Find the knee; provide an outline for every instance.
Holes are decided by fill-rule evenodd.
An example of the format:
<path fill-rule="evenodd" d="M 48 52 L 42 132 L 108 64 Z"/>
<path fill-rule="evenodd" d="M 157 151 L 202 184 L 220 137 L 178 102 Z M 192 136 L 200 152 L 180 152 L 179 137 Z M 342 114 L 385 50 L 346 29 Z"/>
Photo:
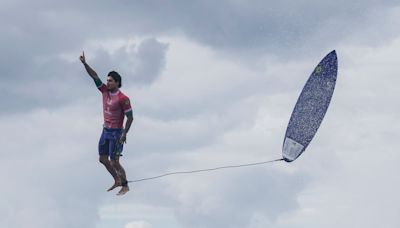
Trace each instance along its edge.
<path fill-rule="evenodd" d="M 104 165 L 109 163 L 109 162 L 108 158 L 100 157 L 99 160 L 100 163 L 104 164 Z"/>
<path fill-rule="evenodd" d="M 110 160 L 110 164 L 114 167 L 118 167 L 119 164 L 117 160 Z"/>

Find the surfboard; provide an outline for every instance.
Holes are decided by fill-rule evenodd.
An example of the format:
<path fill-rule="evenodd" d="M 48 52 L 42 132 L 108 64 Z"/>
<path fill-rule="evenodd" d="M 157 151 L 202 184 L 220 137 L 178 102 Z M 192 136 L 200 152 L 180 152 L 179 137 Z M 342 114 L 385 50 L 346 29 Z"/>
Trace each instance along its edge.
<path fill-rule="evenodd" d="M 315 135 L 327 111 L 334 91 L 337 77 L 338 65 L 336 51 L 334 50 L 325 56 L 315 68 L 306 83 L 296 103 L 289 121 L 285 135 L 282 151 L 283 159 L 287 162 L 291 162 L 297 159 L 305 150 Z"/>

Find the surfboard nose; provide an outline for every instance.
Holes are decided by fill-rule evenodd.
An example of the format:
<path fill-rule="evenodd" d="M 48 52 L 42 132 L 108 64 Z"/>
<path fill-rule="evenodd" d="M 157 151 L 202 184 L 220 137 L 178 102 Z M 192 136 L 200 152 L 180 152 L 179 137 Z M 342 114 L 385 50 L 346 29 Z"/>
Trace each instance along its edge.
<path fill-rule="evenodd" d="M 321 61 L 322 62 L 324 62 L 324 60 L 329 60 L 333 61 L 331 60 L 335 61 L 336 60 L 337 62 L 337 55 L 336 50 L 333 50 L 327 54 Z"/>
<path fill-rule="evenodd" d="M 329 62 L 335 62 L 337 65 L 337 55 L 336 50 L 334 50 L 332 51 L 325 56 L 323 60 L 329 60 Z"/>

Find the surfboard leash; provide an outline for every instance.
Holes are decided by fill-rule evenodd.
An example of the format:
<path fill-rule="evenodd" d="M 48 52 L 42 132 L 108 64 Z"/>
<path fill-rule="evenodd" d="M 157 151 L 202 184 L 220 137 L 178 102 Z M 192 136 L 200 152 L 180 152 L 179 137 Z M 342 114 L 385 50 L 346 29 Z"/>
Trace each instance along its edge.
<path fill-rule="evenodd" d="M 167 173 L 151 177 L 150 177 L 139 179 L 128 181 L 128 183 L 140 182 L 150 180 L 156 179 L 168 176 L 182 174 L 187 174 L 205 172 L 209 172 L 224 169 L 228 169 L 244 167 L 261 165 L 284 160 L 283 158 L 279 158 L 281 159 L 277 159 L 259 162 L 242 164 L 234 165 L 222 166 L 213 168 L 201 169 L 186 171 L 169 172 Z"/>

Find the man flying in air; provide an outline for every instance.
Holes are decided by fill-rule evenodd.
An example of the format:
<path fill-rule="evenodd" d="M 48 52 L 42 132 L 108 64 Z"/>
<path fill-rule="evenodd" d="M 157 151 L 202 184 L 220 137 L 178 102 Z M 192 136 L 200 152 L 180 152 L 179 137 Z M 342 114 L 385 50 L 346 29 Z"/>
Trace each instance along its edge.
<path fill-rule="evenodd" d="M 114 184 L 106 191 L 110 191 L 120 186 L 122 187 L 117 195 L 123 195 L 129 191 L 128 183 L 124 169 L 119 161 L 123 149 L 123 145 L 126 141 L 127 134 L 133 121 L 133 114 L 129 98 L 119 90 L 122 84 L 121 76 L 117 72 L 113 71 L 110 72 L 107 77 L 107 83 L 105 84 L 101 81 L 97 74 L 86 62 L 84 53 L 80 56 L 80 60 L 84 65 L 87 72 L 94 81 L 97 87 L 102 94 L 104 122 L 103 129 L 99 142 L 98 151 L 99 149 L 99 161 L 103 164 L 114 179 Z M 127 120 L 124 128 L 123 126 L 124 116 L 126 116 Z"/>

